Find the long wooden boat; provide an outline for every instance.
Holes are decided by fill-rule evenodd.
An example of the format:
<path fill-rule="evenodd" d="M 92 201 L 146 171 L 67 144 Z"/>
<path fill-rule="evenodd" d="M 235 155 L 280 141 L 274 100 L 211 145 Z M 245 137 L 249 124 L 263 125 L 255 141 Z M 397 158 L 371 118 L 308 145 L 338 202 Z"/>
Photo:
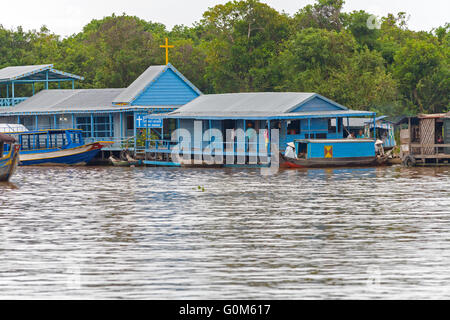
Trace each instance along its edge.
<path fill-rule="evenodd" d="M 14 173 L 18 163 L 20 146 L 21 145 L 15 144 L 15 140 L 13 137 L 0 133 L 0 181 L 4 182 L 9 180 Z M 4 154 L 3 150 L 4 150 L 6 146 L 9 151 Z"/>
<path fill-rule="evenodd" d="M 111 141 L 102 141 L 91 143 L 85 143 L 82 134 L 82 130 L 76 129 L 63 129 L 61 130 L 43 130 L 23 132 L 17 132 L 11 133 L 19 142 L 21 146 L 20 151 L 20 160 L 19 165 L 25 166 L 28 165 L 50 166 L 61 165 L 85 165 L 89 162 L 106 146 L 113 144 Z"/>
<path fill-rule="evenodd" d="M 387 160 L 381 157 L 377 157 L 375 149 L 375 141 L 371 139 L 303 139 L 297 140 L 287 146 L 293 149 L 284 154 L 280 154 L 280 167 L 289 168 L 313 168 L 353 166 L 369 166 L 382 165 Z"/>

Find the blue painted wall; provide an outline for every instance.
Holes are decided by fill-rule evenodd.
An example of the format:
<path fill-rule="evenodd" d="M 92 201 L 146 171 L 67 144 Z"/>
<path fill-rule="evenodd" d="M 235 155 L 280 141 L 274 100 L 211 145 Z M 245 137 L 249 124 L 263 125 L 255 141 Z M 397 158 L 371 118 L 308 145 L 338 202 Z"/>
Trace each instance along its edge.
<path fill-rule="evenodd" d="M 309 143 L 308 158 L 325 158 L 325 146 L 333 146 L 333 158 L 354 157 L 375 157 L 375 145 L 373 141 L 369 141 L 367 142 L 359 142 L 323 143 Z"/>
<path fill-rule="evenodd" d="M 195 91 L 182 79 L 173 71 L 171 69 L 167 69 L 155 82 L 151 84 L 132 102 L 131 106 L 154 106 L 177 105 L 184 105 L 200 95 Z"/>
<path fill-rule="evenodd" d="M 329 102 L 324 100 L 319 97 L 316 97 L 290 112 L 299 112 L 320 111 L 330 111 L 341 110 L 343 109 Z"/>

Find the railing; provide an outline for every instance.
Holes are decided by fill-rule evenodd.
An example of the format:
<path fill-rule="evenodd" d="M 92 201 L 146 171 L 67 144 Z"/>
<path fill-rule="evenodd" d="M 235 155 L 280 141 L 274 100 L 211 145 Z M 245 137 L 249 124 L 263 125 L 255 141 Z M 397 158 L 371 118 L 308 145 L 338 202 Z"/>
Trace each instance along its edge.
<path fill-rule="evenodd" d="M 86 137 L 85 139 L 84 137 L 85 143 L 92 143 L 102 141 L 110 141 L 114 142 L 113 144 L 104 148 L 103 149 L 103 150 L 108 151 L 129 150 L 134 150 L 134 137 Z"/>
<path fill-rule="evenodd" d="M 16 105 L 28 99 L 28 97 L 21 97 L 19 98 L 0 98 L 0 107 L 7 107 Z"/>
<path fill-rule="evenodd" d="M 257 156 L 255 155 L 263 156 L 267 156 L 268 151 L 268 147 L 265 143 L 251 142 L 242 143 L 235 142 L 230 143 L 226 142 L 211 142 L 205 141 L 201 143 L 201 145 L 193 145 L 190 143 L 186 145 L 168 140 L 155 140 L 146 140 L 146 152 L 157 153 L 170 153 L 173 151 L 174 147 L 178 145 L 181 153 L 196 154 L 209 154 L 212 150 L 214 154 L 227 155 L 236 155 Z"/>
<path fill-rule="evenodd" d="M 446 155 L 450 156 L 450 144 L 428 144 L 412 143 L 411 145 L 410 143 L 411 151 L 410 149 L 411 154 L 418 156 L 432 156 L 441 154 L 442 155 Z M 411 150 L 416 149 L 415 151 L 419 148 L 419 152 L 411 152 L 413 151 Z"/>

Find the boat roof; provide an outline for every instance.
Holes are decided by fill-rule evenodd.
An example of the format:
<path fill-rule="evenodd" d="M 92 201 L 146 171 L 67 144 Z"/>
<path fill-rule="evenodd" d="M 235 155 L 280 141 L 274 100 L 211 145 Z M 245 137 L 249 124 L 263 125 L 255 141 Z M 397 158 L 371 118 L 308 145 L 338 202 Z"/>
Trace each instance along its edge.
<path fill-rule="evenodd" d="M 81 132 L 84 130 L 80 129 L 69 128 L 67 129 L 47 129 L 30 131 L 14 132 L 7 132 L 5 133 L 14 134 L 26 135 L 29 134 L 35 134 L 54 133 L 59 133 L 67 131 L 76 131 Z"/>
<path fill-rule="evenodd" d="M 294 140 L 295 142 L 304 143 L 352 143 L 371 142 L 375 142 L 373 141 L 375 140 L 366 138 L 360 139 L 361 138 L 356 138 L 354 139 L 298 139 Z"/>

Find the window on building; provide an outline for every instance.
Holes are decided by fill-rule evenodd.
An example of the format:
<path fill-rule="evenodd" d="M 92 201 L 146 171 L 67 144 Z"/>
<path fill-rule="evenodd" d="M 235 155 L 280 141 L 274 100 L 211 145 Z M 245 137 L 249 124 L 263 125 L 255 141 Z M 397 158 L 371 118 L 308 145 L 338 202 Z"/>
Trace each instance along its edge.
<path fill-rule="evenodd" d="M 82 137 L 91 137 L 91 129 L 93 129 L 93 137 L 99 138 L 110 137 L 113 135 L 113 123 L 110 123 L 109 116 L 93 116 L 93 122 L 94 128 L 91 127 L 91 116 L 87 117 L 77 117 L 76 122 L 76 128 L 83 130 Z"/>
<path fill-rule="evenodd" d="M 301 133 L 301 127 L 300 120 L 291 120 L 289 124 L 288 125 L 287 130 L 287 134 L 290 135 L 296 135 Z"/>
<path fill-rule="evenodd" d="M 132 116 L 127 116 L 126 120 L 127 122 L 127 130 L 133 130 L 134 128 L 134 116 L 130 115 Z"/>
<path fill-rule="evenodd" d="M 110 122 L 109 116 L 97 116 L 95 117 L 94 118 L 94 137 L 108 137 L 112 136 L 113 128 L 112 129 L 113 124 L 111 123 Z"/>
<path fill-rule="evenodd" d="M 82 133 L 83 137 L 90 137 L 91 135 L 91 117 L 77 117 L 76 120 L 76 128 L 79 129 L 83 130 Z"/>

